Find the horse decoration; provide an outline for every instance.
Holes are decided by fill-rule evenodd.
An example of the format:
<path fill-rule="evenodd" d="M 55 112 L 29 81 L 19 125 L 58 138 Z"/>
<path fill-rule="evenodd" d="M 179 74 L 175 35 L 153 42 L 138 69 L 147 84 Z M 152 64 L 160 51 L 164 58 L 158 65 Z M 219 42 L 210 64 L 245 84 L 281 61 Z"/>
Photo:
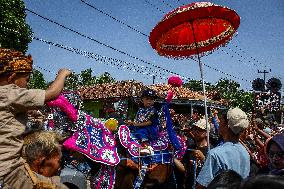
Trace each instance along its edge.
<path fill-rule="evenodd" d="M 136 178 L 133 185 L 134 189 L 141 187 L 143 181 L 146 174 L 149 169 L 150 171 L 153 164 L 164 164 L 173 165 L 173 159 L 176 158 L 180 159 L 184 154 L 186 150 L 186 146 L 185 142 L 181 137 L 177 136 L 173 129 L 172 124 L 169 113 L 168 105 L 166 102 L 163 106 L 163 110 L 166 116 L 166 130 L 159 132 L 158 135 L 157 140 L 150 141 L 150 145 L 153 151 L 151 155 L 140 155 L 140 151 L 138 150 L 142 148 L 137 139 L 134 137 L 129 128 L 125 125 L 120 126 L 118 132 L 119 139 L 122 146 L 128 150 L 129 155 L 128 157 L 135 163 L 139 165 L 140 170 L 140 174 Z"/>
<path fill-rule="evenodd" d="M 110 189 L 114 187 L 115 179 L 115 170 L 114 166 L 118 164 L 120 161 L 117 151 L 115 138 L 111 131 L 99 120 L 92 117 L 80 109 L 80 96 L 75 92 L 62 93 L 56 100 L 46 103 L 51 112 L 47 119 L 46 129 L 59 131 L 66 139 L 63 145 L 65 149 L 81 153 L 90 159 L 95 162 L 101 163 L 101 168 L 95 177 L 92 177 L 91 186 L 96 189 Z"/>
<path fill-rule="evenodd" d="M 55 130 L 61 133 L 66 139 L 63 145 L 69 151 L 82 154 L 88 158 L 81 163 L 75 155 L 67 155 L 68 162 L 70 163 L 82 172 L 89 174 L 91 168 L 88 164 L 88 159 L 92 162 L 97 162 L 102 165 L 96 175 L 91 176 L 91 188 L 98 189 L 109 189 L 114 188 L 115 182 L 120 182 L 116 178 L 120 173 L 116 175 L 115 166 L 119 163 L 121 159 L 118 155 L 117 150 L 118 145 L 115 140 L 114 134 L 112 134 L 113 120 L 108 123 L 104 123 L 81 110 L 81 99 L 78 93 L 74 92 L 66 92 L 62 94 L 55 100 L 47 104 L 50 112 L 45 126 L 47 130 Z M 163 107 L 166 123 L 166 130 L 159 132 L 158 140 L 152 141 L 150 145 L 153 149 L 153 154 L 149 156 L 141 156 L 139 152 L 141 146 L 137 140 L 132 135 L 128 127 L 124 125 L 120 126 L 118 132 L 119 140 L 123 147 L 128 151 L 131 161 L 139 165 L 140 171 L 133 184 L 130 188 L 140 188 L 141 185 L 147 172 L 154 177 L 162 172 L 159 166 L 165 170 L 166 165 L 173 165 L 173 158 L 181 158 L 186 150 L 186 143 L 179 137 L 178 137 L 173 129 L 168 106 L 173 96 L 173 92 L 169 92 Z M 153 168 L 153 164 L 158 165 Z"/>
<path fill-rule="evenodd" d="M 133 188 L 136 189 L 141 187 L 145 176 L 149 169 L 150 171 L 153 164 L 165 164 L 172 165 L 174 158 L 181 159 L 186 151 L 186 144 L 184 140 L 176 134 L 173 128 L 172 120 L 170 116 L 169 105 L 174 95 L 173 92 L 169 91 L 164 103 L 162 105 L 162 110 L 165 118 L 166 124 L 166 128 L 158 133 L 158 139 L 150 141 L 151 151 L 150 149 L 151 155 L 140 155 L 140 149 L 143 147 L 139 143 L 135 136 L 126 125 L 120 126 L 118 132 L 119 139 L 122 146 L 128 150 L 129 156 L 128 156 L 134 163 L 138 164 L 140 169 L 139 174 L 134 181 Z M 174 81 L 173 87 L 176 85 L 181 86 L 181 80 L 175 80 L 177 79 L 172 77 L 168 81 Z"/>

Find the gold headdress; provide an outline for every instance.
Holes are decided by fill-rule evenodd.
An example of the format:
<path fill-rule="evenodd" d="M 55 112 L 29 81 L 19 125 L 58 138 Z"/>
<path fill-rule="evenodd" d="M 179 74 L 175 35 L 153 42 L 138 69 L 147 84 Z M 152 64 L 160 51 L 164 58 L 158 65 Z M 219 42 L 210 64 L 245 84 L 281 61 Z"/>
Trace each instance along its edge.
<path fill-rule="evenodd" d="M 31 73 L 32 71 L 32 65 L 33 63 L 31 55 L 26 56 L 22 53 L 21 52 L 10 49 L 0 48 L 0 74 L 5 73 L 9 73 L 13 72 L 20 73 Z"/>

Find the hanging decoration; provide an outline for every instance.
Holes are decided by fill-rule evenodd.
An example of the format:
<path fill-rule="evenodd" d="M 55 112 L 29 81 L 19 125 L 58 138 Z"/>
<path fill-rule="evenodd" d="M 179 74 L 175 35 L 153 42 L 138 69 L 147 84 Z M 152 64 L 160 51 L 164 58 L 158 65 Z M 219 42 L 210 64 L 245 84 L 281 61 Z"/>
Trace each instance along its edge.
<path fill-rule="evenodd" d="M 183 83 L 180 77 L 178 76 L 171 76 L 170 78 L 169 76 L 168 83 L 168 84 L 174 87 L 181 87 Z"/>
<path fill-rule="evenodd" d="M 33 39 L 47 44 L 56 47 L 61 48 L 63 49 L 85 57 L 91 59 L 114 66 L 118 69 L 127 70 L 140 73 L 144 75 L 152 76 L 153 74 L 158 78 L 163 79 L 161 80 L 166 80 L 168 73 L 174 73 L 170 71 L 165 69 L 156 69 L 148 66 L 140 65 L 134 63 L 128 62 L 113 58 L 86 51 L 81 50 L 76 48 L 60 44 L 45 40 L 34 36 Z M 189 80 L 189 78 L 182 76 L 181 77 L 186 80 Z"/>

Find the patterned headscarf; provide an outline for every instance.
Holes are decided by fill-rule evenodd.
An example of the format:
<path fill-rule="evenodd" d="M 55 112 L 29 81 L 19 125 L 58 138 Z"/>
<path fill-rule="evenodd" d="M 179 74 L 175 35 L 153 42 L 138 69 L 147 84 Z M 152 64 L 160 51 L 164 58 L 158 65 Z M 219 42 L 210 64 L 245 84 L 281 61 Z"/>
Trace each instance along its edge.
<path fill-rule="evenodd" d="M 32 71 L 32 65 L 33 63 L 31 55 L 26 56 L 22 53 L 21 52 L 10 49 L 0 48 L 0 74 L 5 73 L 31 73 Z"/>
<path fill-rule="evenodd" d="M 283 152 L 284 150 L 284 133 L 279 133 L 277 134 L 270 139 L 267 144 L 266 151 L 268 153 L 270 147 L 273 142 L 277 144 Z"/>

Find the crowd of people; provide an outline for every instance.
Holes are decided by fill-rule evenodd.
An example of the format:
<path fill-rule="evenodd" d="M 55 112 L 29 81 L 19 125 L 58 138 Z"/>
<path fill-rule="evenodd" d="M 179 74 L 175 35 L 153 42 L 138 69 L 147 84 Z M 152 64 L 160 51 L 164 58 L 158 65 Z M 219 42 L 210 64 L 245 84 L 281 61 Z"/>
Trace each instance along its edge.
<path fill-rule="evenodd" d="M 27 113 L 31 110 L 36 110 L 41 107 L 47 102 L 57 98 L 63 90 L 65 80 L 72 72 L 67 69 L 60 69 L 54 81 L 47 90 L 33 89 L 26 89 L 32 69 L 32 57 L 10 49 L 0 48 L 0 164 L 0 188 L 8 189 L 13 188 L 19 189 L 48 188 L 69 188 L 60 182 L 59 172 L 61 168 L 62 153 L 61 148 L 62 138 L 57 134 L 51 131 L 35 131 L 27 130 Z M 265 143 L 264 150 L 269 162 L 267 166 L 252 176 L 250 168 L 252 160 L 247 150 L 240 141 L 241 135 L 250 125 L 249 120 L 245 112 L 238 108 L 233 108 L 222 112 L 219 118 L 216 111 L 210 118 L 209 130 L 205 118 L 201 118 L 191 125 L 179 129 L 187 143 L 187 151 L 182 159 L 173 159 L 175 170 L 173 175 L 177 175 L 174 180 L 175 184 L 174 188 L 240 188 L 244 189 L 259 188 L 284 188 L 284 134 L 280 133 L 276 134 Z M 143 106 L 138 111 L 135 120 L 130 120 L 126 122 L 135 133 L 145 148 L 149 150 L 149 140 L 153 140 L 157 134 L 158 116 L 157 110 L 153 106 L 156 95 L 154 90 L 148 89 L 142 93 Z M 174 126 L 178 129 L 178 119 L 171 110 Z M 210 138 L 214 136 L 214 140 L 208 140 L 208 129 L 210 133 Z M 122 95 L 120 91 L 116 91 L 118 96 Z M 174 187 L 169 184 L 163 188 Z M 94 91 L 94 94 L 100 94 L 100 91 Z"/>

